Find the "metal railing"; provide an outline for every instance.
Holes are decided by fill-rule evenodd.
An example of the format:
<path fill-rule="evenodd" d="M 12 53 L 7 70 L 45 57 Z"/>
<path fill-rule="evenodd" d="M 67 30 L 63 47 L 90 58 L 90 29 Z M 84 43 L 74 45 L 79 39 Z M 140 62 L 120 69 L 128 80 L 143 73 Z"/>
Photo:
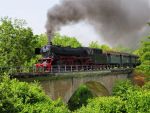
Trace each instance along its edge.
<path fill-rule="evenodd" d="M 109 70 L 113 70 L 117 69 L 115 70 L 128 69 L 133 67 L 125 67 L 127 68 L 117 65 L 55 65 L 53 66 L 49 69 L 45 68 L 46 67 L 42 67 L 36 68 L 35 66 L 31 67 L 0 67 L 0 73 L 7 72 L 10 74 L 21 73 L 61 73 L 74 72 L 95 71 Z"/>

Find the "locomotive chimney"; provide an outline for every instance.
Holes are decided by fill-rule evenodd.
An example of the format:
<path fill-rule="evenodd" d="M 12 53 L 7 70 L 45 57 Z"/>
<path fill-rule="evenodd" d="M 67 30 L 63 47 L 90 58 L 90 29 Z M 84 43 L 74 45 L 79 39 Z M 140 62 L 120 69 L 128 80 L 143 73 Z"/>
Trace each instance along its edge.
<path fill-rule="evenodd" d="M 51 45 L 52 44 L 51 40 L 53 36 L 53 34 L 51 33 L 47 33 L 48 41 L 48 45 Z"/>
<path fill-rule="evenodd" d="M 48 45 L 50 45 L 51 39 L 51 35 L 49 34 L 47 34 L 48 40 Z"/>

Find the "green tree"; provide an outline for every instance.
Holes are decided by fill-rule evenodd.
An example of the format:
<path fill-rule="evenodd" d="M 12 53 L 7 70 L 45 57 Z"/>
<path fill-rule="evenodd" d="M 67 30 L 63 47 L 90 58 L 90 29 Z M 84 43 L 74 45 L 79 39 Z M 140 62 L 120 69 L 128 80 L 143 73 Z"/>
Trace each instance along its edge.
<path fill-rule="evenodd" d="M 103 45 L 105 44 L 101 45 L 101 49 L 104 51 L 114 51 L 107 45 Z"/>
<path fill-rule="evenodd" d="M 137 67 L 137 71 L 139 71 L 145 74 L 145 75 L 149 75 L 150 77 L 150 36 L 148 37 L 147 38 L 147 39 L 141 42 L 141 45 L 139 49 L 134 52 L 136 54 L 139 56 L 140 56 L 141 65 Z"/>
<path fill-rule="evenodd" d="M 37 43 L 37 36 L 34 35 L 31 29 L 32 28 L 26 27 L 26 22 L 23 20 L 4 18 L 0 20 L 0 46 L 0 65 L 1 67 L 14 66 L 21 66 L 25 65 L 29 62 L 35 57 L 34 54 L 34 49 Z"/>
<path fill-rule="evenodd" d="M 95 43 L 93 40 L 89 45 L 90 48 L 96 48 L 101 49 L 101 47 L 96 40 Z"/>
<path fill-rule="evenodd" d="M 132 82 L 129 80 L 120 80 L 116 82 L 113 88 L 113 93 L 112 91 L 113 96 L 119 96 L 124 100 L 128 99 L 127 98 L 128 92 L 137 90 L 139 88 L 134 86 L 133 86 Z"/>
<path fill-rule="evenodd" d="M 92 41 L 89 45 L 90 48 L 94 48 L 101 49 L 104 51 L 112 51 L 112 50 L 109 46 L 104 44 L 102 45 L 101 45 L 96 41 L 97 42 Z"/>
<path fill-rule="evenodd" d="M 60 100 L 53 101 L 47 96 L 45 94 L 42 90 L 40 86 L 36 83 L 32 83 L 20 82 L 18 80 L 14 79 L 12 80 L 7 77 L 4 76 L 1 80 L 0 83 L 0 113 L 69 113 L 69 111 L 64 103 Z"/>
<path fill-rule="evenodd" d="M 81 47 L 82 46 L 77 39 L 73 37 L 63 36 L 58 33 L 55 33 L 54 37 L 53 35 L 51 42 L 52 40 L 53 45 L 59 45 L 64 47 L 69 46 L 74 48 L 79 47 Z M 38 44 L 40 47 L 44 46 L 48 44 L 48 38 L 46 34 L 41 34 L 40 36 L 39 34 L 38 40 Z"/>
<path fill-rule="evenodd" d="M 113 48 L 114 51 L 123 52 L 128 53 L 132 53 L 134 51 L 130 48 L 128 48 L 121 45 L 117 45 L 119 46 Z"/>
<path fill-rule="evenodd" d="M 150 84 L 149 82 L 147 83 L 141 88 L 137 86 L 135 86 L 131 83 L 132 82 L 128 80 L 126 81 L 118 81 L 115 85 L 113 89 L 113 94 L 114 96 L 118 96 L 121 97 L 121 98 L 125 103 L 126 112 L 129 113 L 146 113 L 150 112 L 150 94 L 149 87 L 150 89 Z"/>
<path fill-rule="evenodd" d="M 126 113 L 125 110 L 125 102 L 120 99 L 122 98 L 116 97 L 97 97 L 97 98 L 89 100 L 88 102 L 89 102 L 87 106 L 86 107 L 84 106 L 74 112 L 75 113 Z"/>
<path fill-rule="evenodd" d="M 86 85 L 81 85 L 77 91 L 75 92 L 71 98 L 68 103 L 68 108 L 72 111 L 73 111 L 80 108 L 81 107 L 83 106 L 81 105 L 85 105 L 86 106 L 88 102 L 88 99 L 93 98 L 93 94 L 91 92 L 87 87 Z"/>
<path fill-rule="evenodd" d="M 135 86 L 129 81 L 118 81 L 115 86 L 113 92 L 114 96 L 110 97 L 99 97 L 92 99 L 89 100 L 87 106 L 83 106 L 79 109 L 74 112 L 75 113 L 149 113 L 150 111 L 150 92 L 149 87 L 150 89 L 150 84 L 148 83 L 144 86 L 142 88 Z"/>
<path fill-rule="evenodd" d="M 150 91 L 148 90 L 137 90 L 133 91 L 129 91 L 127 95 L 126 106 L 126 112 L 129 113 L 149 113 L 150 111 Z"/>
<path fill-rule="evenodd" d="M 69 46 L 75 48 L 83 46 L 78 42 L 80 41 L 77 41 L 77 39 L 73 37 L 63 36 L 62 36 L 58 33 L 56 33 L 53 38 L 52 41 L 53 44 L 56 45 L 60 45 L 64 47 Z"/>
<path fill-rule="evenodd" d="M 48 44 L 48 38 L 46 34 L 40 34 L 38 37 L 38 45 L 37 43 L 38 47 L 42 47 Z"/>
<path fill-rule="evenodd" d="M 144 86 L 141 87 L 145 90 L 150 90 L 150 81 L 148 83 L 147 81 L 144 85 Z"/>

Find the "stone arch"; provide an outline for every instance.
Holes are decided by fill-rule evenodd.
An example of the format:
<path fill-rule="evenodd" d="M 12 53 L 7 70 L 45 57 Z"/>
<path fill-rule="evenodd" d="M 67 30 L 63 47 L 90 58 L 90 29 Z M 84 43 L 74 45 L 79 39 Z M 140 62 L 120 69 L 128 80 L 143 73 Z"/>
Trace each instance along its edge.
<path fill-rule="evenodd" d="M 109 96 L 110 95 L 109 92 L 106 87 L 99 82 L 93 81 L 90 81 L 83 83 L 79 85 L 77 89 L 73 91 L 72 95 L 70 97 L 69 99 L 68 97 L 67 104 L 69 101 L 77 90 L 78 90 L 81 85 L 86 85 L 91 92 L 92 92 L 93 96 L 97 97 L 100 96 Z"/>
<path fill-rule="evenodd" d="M 94 95 L 95 96 L 109 96 L 110 95 L 109 92 L 106 87 L 99 82 L 93 81 L 89 81 L 85 83 L 84 83 Z"/>

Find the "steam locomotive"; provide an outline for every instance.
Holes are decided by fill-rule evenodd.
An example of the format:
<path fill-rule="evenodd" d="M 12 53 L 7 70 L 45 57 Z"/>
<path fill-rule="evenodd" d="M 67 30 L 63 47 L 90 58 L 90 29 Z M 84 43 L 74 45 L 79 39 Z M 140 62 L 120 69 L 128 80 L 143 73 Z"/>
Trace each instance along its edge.
<path fill-rule="evenodd" d="M 44 68 L 46 71 L 50 71 L 52 67 L 52 66 L 61 65 L 70 65 L 90 66 L 94 66 L 101 67 L 99 66 L 106 67 L 135 67 L 139 64 L 138 57 L 138 56 L 126 53 L 116 52 L 103 52 L 103 50 L 101 49 L 92 48 L 84 47 L 73 48 L 69 47 L 63 47 L 50 44 L 51 45 L 47 45 L 41 48 L 36 48 L 35 50 L 35 54 L 39 54 L 42 55 L 42 59 L 39 59 L 39 61 L 36 65 L 36 69 L 40 68 Z"/>

